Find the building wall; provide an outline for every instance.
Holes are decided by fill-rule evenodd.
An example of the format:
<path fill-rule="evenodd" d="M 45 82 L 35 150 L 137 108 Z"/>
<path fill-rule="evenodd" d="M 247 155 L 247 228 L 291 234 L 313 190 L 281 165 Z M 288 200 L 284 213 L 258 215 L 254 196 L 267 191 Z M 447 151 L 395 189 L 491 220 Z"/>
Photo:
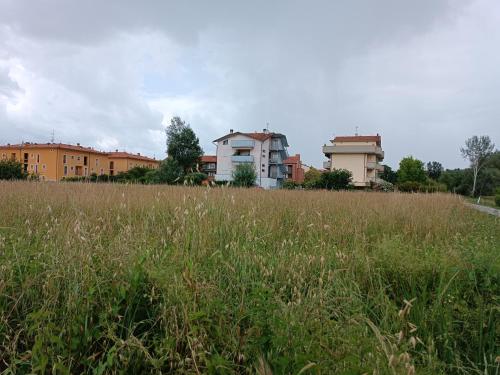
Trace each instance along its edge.
<path fill-rule="evenodd" d="M 231 145 L 231 141 L 236 140 L 249 140 L 254 141 L 255 145 L 254 148 L 249 150 L 249 155 L 254 156 L 254 165 L 257 175 L 257 183 L 259 184 L 263 179 L 268 178 L 268 157 L 270 140 L 268 139 L 262 142 L 244 135 L 239 135 L 239 134 L 227 139 L 227 145 L 223 145 L 223 141 L 218 142 L 217 149 L 217 172 L 215 178 L 218 181 L 232 181 L 233 177 L 232 176 L 236 163 L 232 162 L 231 158 L 236 151 Z"/>
<path fill-rule="evenodd" d="M 10 159 L 14 155 L 15 160 L 20 161 L 26 168 L 28 173 L 38 175 L 41 181 L 58 181 L 66 177 L 85 176 L 89 176 L 94 173 L 98 175 L 106 174 L 110 174 L 110 161 L 114 161 L 114 174 L 127 171 L 136 166 L 141 166 L 151 168 L 158 168 L 160 161 L 151 161 L 132 158 L 109 158 L 106 153 L 101 153 L 91 149 L 87 149 L 78 150 L 62 147 L 58 145 L 44 145 L 35 146 L 37 145 L 28 145 L 22 148 L 9 146 L 0 147 L 0 159 Z M 28 158 L 24 159 L 26 153 Z"/>
<path fill-rule="evenodd" d="M 366 185 L 367 181 L 366 170 L 366 162 L 367 154 L 333 154 L 331 162 L 332 164 L 332 169 L 346 169 L 352 172 L 352 180 L 355 186 L 362 186 Z"/>

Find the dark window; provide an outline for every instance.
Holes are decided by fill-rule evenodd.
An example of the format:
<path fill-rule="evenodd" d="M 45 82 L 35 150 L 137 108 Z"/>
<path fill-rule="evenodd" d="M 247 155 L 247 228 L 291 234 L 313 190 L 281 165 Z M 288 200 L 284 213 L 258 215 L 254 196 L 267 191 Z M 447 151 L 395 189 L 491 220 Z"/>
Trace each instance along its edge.
<path fill-rule="evenodd" d="M 227 145 L 228 144 L 228 140 L 224 140 L 223 143 L 223 145 Z"/>

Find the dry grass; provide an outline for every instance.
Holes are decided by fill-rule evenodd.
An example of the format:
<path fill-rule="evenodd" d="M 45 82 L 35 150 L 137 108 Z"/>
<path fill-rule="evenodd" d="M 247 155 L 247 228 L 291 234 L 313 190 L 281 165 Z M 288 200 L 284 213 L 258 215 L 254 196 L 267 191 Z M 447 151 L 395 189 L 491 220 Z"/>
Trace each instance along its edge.
<path fill-rule="evenodd" d="M 442 194 L 395 194 L 347 192 L 272 191 L 125 185 L 67 184 L 0 182 L 0 371 L 7 373 L 143 373 L 365 373 L 498 373 L 499 334 L 500 220 L 466 209 L 459 197 Z"/>

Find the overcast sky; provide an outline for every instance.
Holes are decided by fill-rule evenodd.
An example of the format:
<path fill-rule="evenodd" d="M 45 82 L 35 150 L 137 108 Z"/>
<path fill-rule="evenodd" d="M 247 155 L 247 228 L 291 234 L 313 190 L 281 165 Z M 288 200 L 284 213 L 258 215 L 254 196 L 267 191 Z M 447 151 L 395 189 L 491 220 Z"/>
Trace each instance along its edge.
<path fill-rule="evenodd" d="M 458 150 L 468 136 L 487 134 L 500 148 L 500 0 L 450 0 L 238 1 L 40 0 L 0 0 L 0 143 L 27 141 L 49 142 L 53 128 L 56 141 L 83 144 L 105 150 L 122 149 L 163 158 L 165 154 L 164 128 L 175 114 L 189 122 L 199 137 L 205 153 L 214 153 L 213 140 L 227 133 L 230 128 L 241 131 L 262 130 L 268 122 L 270 130 L 287 134 L 291 153 L 300 153 L 304 162 L 319 166 L 324 159 L 320 147 L 335 135 L 352 135 L 357 125 L 361 134 L 381 134 L 387 163 L 395 167 L 403 156 L 412 155 L 424 161 L 439 160 L 448 168 L 466 166 Z"/>

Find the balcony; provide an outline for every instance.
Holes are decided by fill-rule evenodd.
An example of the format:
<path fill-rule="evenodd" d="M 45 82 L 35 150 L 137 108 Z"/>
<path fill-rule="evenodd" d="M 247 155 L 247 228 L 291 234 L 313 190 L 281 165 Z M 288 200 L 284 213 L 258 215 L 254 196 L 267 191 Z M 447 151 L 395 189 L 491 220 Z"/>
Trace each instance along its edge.
<path fill-rule="evenodd" d="M 271 170 L 269 174 L 269 177 L 275 179 L 284 179 L 286 175 L 285 173 L 284 173 L 279 169 L 275 170 Z"/>
<path fill-rule="evenodd" d="M 327 160 L 329 161 L 324 161 L 323 164 L 323 168 L 327 170 L 331 170 L 331 160 Z"/>
<path fill-rule="evenodd" d="M 272 141 L 270 143 L 270 150 L 273 151 L 277 151 L 284 150 L 284 148 L 280 139 L 272 139 Z"/>
<path fill-rule="evenodd" d="M 251 140 L 232 140 L 230 143 L 232 148 L 241 149 L 250 149 L 254 148 L 255 144 L 255 141 Z"/>
<path fill-rule="evenodd" d="M 253 163 L 254 161 L 254 157 L 251 155 L 233 155 L 231 158 L 232 162 L 237 163 Z"/>
<path fill-rule="evenodd" d="M 272 155 L 269 160 L 269 163 L 272 164 L 283 164 L 283 160 L 280 154 L 276 154 L 278 155 Z"/>
<path fill-rule="evenodd" d="M 322 149 L 323 153 L 327 156 L 333 154 L 375 154 L 380 161 L 384 158 L 384 153 L 380 147 L 373 145 L 338 145 L 332 144 L 334 145 L 324 145 Z"/>

